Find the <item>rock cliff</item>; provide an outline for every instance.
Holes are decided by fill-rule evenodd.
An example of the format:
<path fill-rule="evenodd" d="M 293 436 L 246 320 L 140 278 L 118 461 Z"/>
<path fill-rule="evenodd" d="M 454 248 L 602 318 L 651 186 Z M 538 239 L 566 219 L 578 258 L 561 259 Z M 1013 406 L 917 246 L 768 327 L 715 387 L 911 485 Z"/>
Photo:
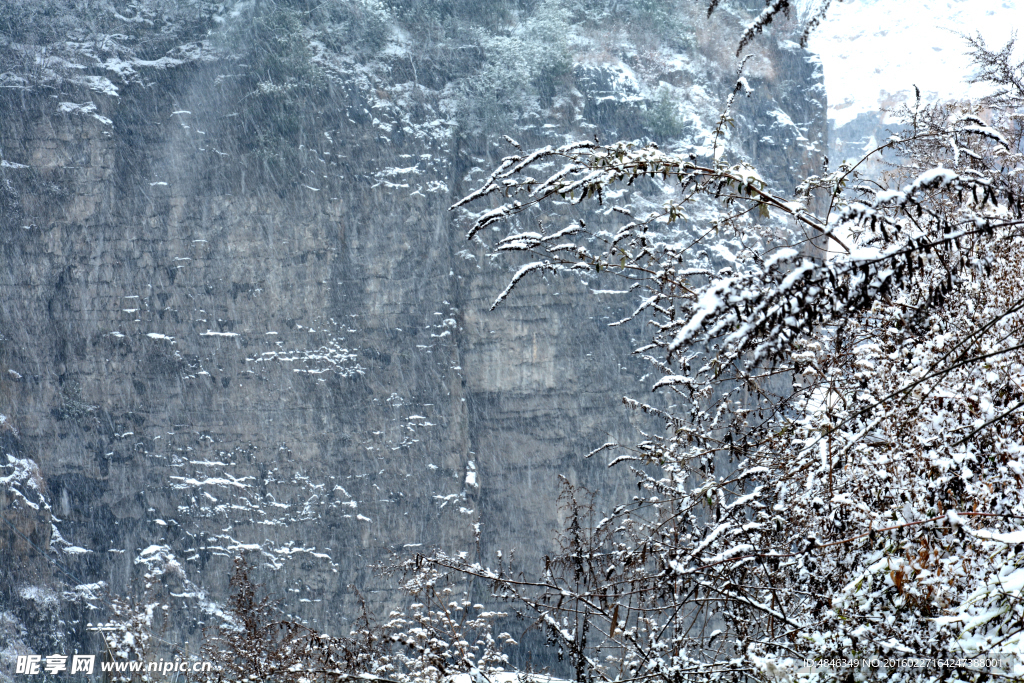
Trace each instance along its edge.
<path fill-rule="evenodd" d="M 582 456 L 603 442 L 636 437 L 620 397 L 649 391 L 629 353 L 641 330 L 605 326 L 632 303 L 626 296 L 589 292 L 604 286 L 561 279 L 529 281 L 496 312 L 487 310 L 515 266 L 466 241 L 458 216 L 446 210 L 508 152 L 504 132 L 530 147 L 578 137 L 641 138 L 699 151 L 736 75 L 728 27 L 745 16 L 742 8 L 720 12 L 713 24 L 679 2 L 636 3 L 676 21 L 668 34 L 657 35 L 607 2 L 569 12 L 564 2 L 508 3 L 486 13 L 470 2 L 394 4 L 337 2 L 334 15 L 319 19 L 317 3 L 113 3 L 31 12 L 10 1 L 0 16 L 0 196 L 0 501 L 0 648 L 7 653 L 96 650 L 85 624 L 105 617 L 102 593 L 139 593 L 148 557 L 175 557 L 184 571 L 167 584 L 190 608 L 176 612 L 168 640 L 192 643 L 226 591 L 231 556 L 249 549 L 261 563 L 261 580 L 294 613 L 334 633 L 356 613 L 356 588 L 378 606 L 400 601 L 374 564 L 430 546 L 484 553 L 513 548 L 526 560 L 544 555 L 557 528 L 557 474 L 598 490 L 603 501 L 632 496 L 630 477 Z M 769 36 L 747 69 L 754 95 L 740 100 L 734 148 L 760 164 L 784 188 L 818 167 L 825 149 L 824 91 L 815 58 L 792 43 Z"/>

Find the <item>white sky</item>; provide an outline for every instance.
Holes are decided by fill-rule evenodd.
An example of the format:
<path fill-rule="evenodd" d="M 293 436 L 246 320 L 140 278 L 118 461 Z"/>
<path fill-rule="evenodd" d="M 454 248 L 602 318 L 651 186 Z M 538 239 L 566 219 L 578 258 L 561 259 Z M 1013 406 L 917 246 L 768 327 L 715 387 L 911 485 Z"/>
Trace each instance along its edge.
<path fill-rule="evenodd" d="M 973 93 L 967 83 L 970 63 L 964 52 L 963 42 L 955 33 L 981 33 L 990 48 L 1002 47 L 1014 28 L 1024 28 L 1024 0 L 848 0 L 844 2 L 833 2 L 827 19 L 812 36 L 809 47 L 822 56 L 830 117 L 838 127 L 855 118 L 857 114 L 903 102 L 912 96 L 915 83 L 929 101 L 961 97 Z"/>

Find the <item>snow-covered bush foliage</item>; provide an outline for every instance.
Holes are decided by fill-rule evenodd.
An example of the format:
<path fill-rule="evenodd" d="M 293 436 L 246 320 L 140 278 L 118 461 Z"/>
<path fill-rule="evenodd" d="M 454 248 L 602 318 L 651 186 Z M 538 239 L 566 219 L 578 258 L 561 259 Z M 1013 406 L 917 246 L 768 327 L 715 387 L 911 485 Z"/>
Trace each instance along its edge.
<path fill-rule="evenodd" d="M 537 96 L 551 97 L 555 91 L 555 82 L 569 74 L 572 66 L 567 38 L 569 26 L 566 20 L 566 3 L 561 0 L 543 0 L 535 11 L 520 25 L 506 35 L 480 35 L 479 40 L 486 61 L 478 76 L 463 83 L 459 101 L 471 126 L 510 124 L 509 115 L 515 111 L 537 109 Z"/>
<path fill-rule="evenodd" d="M 228 602 L 228 612 L 214 634 L 203 646 L 204 659 L 219 663 L 217 672 L 200 674 L 198 680 L 233 681 L 250 680 L 273 681 L 295 681 L 308 680 L 309 672 L 308 660 L 318 652 L 318 634 L 300 623 L 281 614 L 272 601 L 259 595 L 259 587 L 250 579 L 251 567 L 243 557 L 235 559 L 235 569 L 231 579 L 232 594 Z"/>
<path fill-rule="evenodd" d="M 576 5 L 580 20 L 591 26 L 600 28 L 614 22 L 622 22 L 636 44 L 641 45 L 652 37 L 664 41 L 679 52 L 685 52 L 692 48 L 693 28 L 693 18 L 702 10 L 698 4 L 681 0 L 584 0 Z"/>
<path fill-rule="evenodd" d="M 321 24 L 316 36 L 323 39 L 326 44 L 335 49 L 343 49 L 353 47 L 360 51 L 373 53 L 384 47 L 391 35 L 393 18 L 384 3 L 379 0 L 353 0 L 349 2 L 327 3 L 321 4 L 314 8 L 314 12 L 323 15 L 324 21 L 316 23 Z"/>
<path fill-rule="evenodd" d="M 393 657 L 398 666 L 394 676 L 403 682 L 432 683 L 448 680 L 455 674 L 469 673 L 474 681 L 488 680 L 490 675 L 504 671 L 509 658 L 501 650 L 516 643 L 509 633 L 495 633 L 495 621 L 508 615 L 501 612 L 488 611 L 482 604 L 475 604 L 446 584 L 447 576 L 435 567 L 426 566 L 412 576 L 403 588 L 417 601 L 409 609 L 410 615 L 393 613 L 384 630 L 395 647 Z"/>
<path fill-rule="evenodd" d="M 645 118 L 645 126 L 656 139 L 676 139 L 680 137 L 686 122 L 679 116 L 678 107 L 678 96 L 675 90 L 664 83 L 657 93 L 656 98 L 648 107 Z"/>
<path fill-rule="evenodd" d="M 501 648 L 515 644 L 508 633 L 496 633 L 495 622 L 506 614 L 487 610 L 445 585 L 446 577 L 439 571 L 425 566 L 404 587 L 416 601 L 407 612 L 393 612 L 385 624 L 375 625 L 365 607 L 348 635 L 339 637 L 326 634 L 281 612 L 274 602 L 260 595 L 261 589 L 252 579 L 252 567 L 247 559 L 237 556 L 231 583 L 233 592 L 221 624 L 210 633 L 202 649 L 204 659 L 217 663 L 216 671 L 194 675 L 196 681 L 211 682 L 254 680 L 285 682 L 360 680 L 388 683 L 440 683 L 466 673 L 474 683 L 491 680 L 491 675 L 504 672 L 507 659 Z M 130 626 L 147 619 L 146 612 L 136 611 Z"/>
<path fill-rule="evenodd" d="M 89 624 L 90 630 L 98 631 L 103 636 L 104 650 L 100 658 L 107 661 L 144 661 L 152 655 L 160 629 L 167 616 L 161 608 L 161 603 L 147 600 L 135 601 L 125 598 L 114 597 L 109 603 L 109 620 L 95 625 Z M 135 681 L 151 682 L 162 676 L 146 672 L 126 673 L 128 672 L 111 674 L 111 680 L 120 683 Z"/>
<path fill-rule="evenodd" d="M 157 653 L 188 657 L 189 653 L 166 639 L 171 608 L 175 598 L 196 596 L 199 591 L 186 577 L 184 567 L 167 545 L 152 545 L 140 551 L 133 563 L 142 570 L 140 591 L 137 596 L 113 595 L 96 600 L 106 606 L 106 621 L 88 624 L 87 629 L 100 635 L 103 642 L 102 660 L 119 662 L 152 660 Z M 137 672 L 122 671 L 111 675 L 111 680 L 127 683 L 131 681 L 154 681 L 162 678 L 162 673 L 145 671 Z M 78 586 L 79 591 L 90 586 Z M 106 588 L 105 583 L 95 588 Z"/>
<path fill-rule="evenodd" d="M 498 306 L 522 279 L 546 273 L 591 279 L 605 272 L 625 278 L 641 295 L 634 313 L 652 332 L 638 351 L 661 375 L 652 385 L 667 401 L 625 399 L 628 406 L 663 418 L 667 431 L 625 448 L 616 460 L 660 465 L 658 477 L 635 468 L 643 493 L 593 524 L 579 491 L 566 487 L 563 554 L 523 573 L 498 561 L 497 569 L 438 554 L 424 566 L 487 579 L 498 595 L 535 614 L 574 665 L 578 680 L 795 680 L 811 671 L 822 680 L 980 680 L 981 675 L 1024 675 L 1024 411 L 1024 233 L 1024 65 L 1011 62 L 1012 46 L 994 53 L 977 38 L 972 43 L 981 76 L 1001 87 L 984 105 L 914 106 L 903 111 L 905 131 L 882 145 L 902 156 L 880 182 L 862 179 L 850 165 L 807 179 L 791 197 L 772 190 L 755 168 L 730 156 L 720 135 L 704 157 L 672 155 L 652 147 L 586 141 L 511 155 L 454 209 L 486 205 L 467 217 L 471 240 L 508 226 L 492 250 L 527 257 L 495 302 Z M 606 216 L 596 227 L 577 217 L 550 224 L 534 208 L 587 203 Z M 657 207 L 628 192 L 646 184 L 669 198 Z M 768 3 L 767 19 L 787 3 Z M 979 667 L 977 656 L 997 659 Z"/>
<path fill-rule="evenodd" d="M 188 65 L 212 77 L 211 93 L 237 104 L 238 120 L 247 132 L 239 142 L 265 180 L 278 185 L 290 166 L 302 162 L 295 153 L 310 125 L 304 113 L 323 109 L 325 92 L 357 88 L 364 104 L 328 113 L 340 125 L 378 121 L 389 126 L 428 101 L 437 105 L 426 121 L 440 119 L 472 135 L 540 124 L 541 119 L 577 126 L 588 101 L 596 97 L 607 106 L 634 108 L 642 126 L 645 102 L 656 98 L 659 80 L 671 71 L 674 79 L 699 82 L 698 94 L 717 76 L 714 59 L 689 60 L 696 45 L 716 44 L 721 26 L 740 22 L 750 11 L 734 5 L 707 22 L 702 6 L 689 0 L 365 0 L 235 0 L 212 2 L 205 0 L 42 0 L 30 3 L 0 0 L 0 84 L 9 89 L 73 86 L 94 98 L 95 111 L 79 111 L 114 121 L 118 98 Z M 600 94 L 581 85 L 579 75 L 588 70 L 610 74 L 616 86 L 607 92 L 601 78 L 584 77 L 583 82 L 599 86 Z M 660 117 L 653 127 L 672 134 L 671 116 Z M 9 189 L 0 184 L 0 204 L 11 199 Z"/>
<path fill-rule="evenodd" d="M 248 64 L 257 81 L 253 96 L 285 96 L 293 90 L 315 86 L 320 76 L 317 66 L 310 58 L 309 45 L 303 34 L 305 19 L 302 11 L 271 3 L 256 2 L 250 6 L 242 5 L 233 14 L 231 21 L 226 21 L 224 30 L 217 36 L 226 51 Z"/>

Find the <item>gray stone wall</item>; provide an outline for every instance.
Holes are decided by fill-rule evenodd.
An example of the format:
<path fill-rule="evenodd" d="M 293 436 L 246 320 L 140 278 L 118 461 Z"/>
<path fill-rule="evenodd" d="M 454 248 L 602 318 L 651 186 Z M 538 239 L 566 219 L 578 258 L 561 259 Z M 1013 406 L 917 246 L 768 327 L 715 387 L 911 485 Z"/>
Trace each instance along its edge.
<path fill-rule="evenodd" d="M 432 547 L 483 554 L 512 549 L 525 564 L 550 552 L 557 527 L 558 474 L 598 491 L 603 502 L 629 499 L 635 486 L 627 471 L 608 472 L 604 455 L 586 461 L 582 456 L 606 441 L 635 439 L 634 425 L 620 398 L 649 391 L 637 378 L 647 369 L 629 359 L 639 328 L 605 326 L 629 308 L 631 300 L 593 294 L 576 279 L 527 280 L 497 312 L 487 310 L 517 264 L 489 259 L 481 245 L 468 243 L 449 206 L 507 152 L 495 136 L 469 133 L 441 117 L 440 90 L 413 89 L 399 76 L 368 89 L 357 70 L 300 100 L 248 99 L 245 87 L 223 87 L 223 74 L 236 66 L 213 59 L 153 69 L 112 96 L 77 84 L 0 89 L 0 408 L 4 454 L 36 462 L 50 512 L 17 509 L 0 497 L 4 512 L 21 530 L 54 524 L 64 540 L 35 535 L 66 572 L 56 570 L 0 529 L 0 547 L 19 549 L 0 560 L 6 611 L 23 624 L 51 621 L 50 637 L 82 643 L 85 622 L 98 620 L 88 600 L 67 603 L 55 617 L 21 588 L 105 581 L 113 594 L 139 591 L 138 553 L 152 545 L 168 545 L 182 562 L 188 583 L 223 601 L 232 555 L 259 546 L 260 578 L 289 610 L 336 634 L 357 612 L 356 587 L 381 609 L 402 600 L 374 565 Z M 825 140 L 820 74 L 803 51 L 779 48 L 768 54 L 778 69 L 750 79 L 759 94 L 741 112 L 766 131 L 743 143 L 753 158 L 771 166 L 784 186 L 818 162 L 805 143 Z M 511 132 L 529 147 L 569 134 L 638 135 L 636 103 L 610 101 L 581 80 L 570 85 L 579 112 L 596 116 Z M 196 642 L 207 617 L 197 608 L 175 616 L 172 640 Z M 43 648 L 42 636 L 19 636 L 13 625 L 5 640 Z M 793 127 L 766 113 L 778 108 L 790 111 Z M 807 89 L 818 89 L 817 104 L 807 105 Z"/>

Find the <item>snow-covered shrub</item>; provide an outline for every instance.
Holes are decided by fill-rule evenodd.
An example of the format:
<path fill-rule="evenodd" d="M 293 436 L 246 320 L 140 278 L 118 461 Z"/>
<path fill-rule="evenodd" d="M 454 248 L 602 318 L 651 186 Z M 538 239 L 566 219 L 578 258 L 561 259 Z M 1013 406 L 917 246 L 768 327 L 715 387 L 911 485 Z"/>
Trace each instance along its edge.
<path fill-rule="evenodd" d="M 316 35 L 322 38 L 327 45 L 337 50 L 346 50 L 354 47 L 357 51 L 376 52 L 383 48 L 387 43 L 392 31 L 393 18 L 384 3 L 379 0 L 350 0 L 343 2 L 339 2 L 320 5 L 316 9 L 316 14 L 323 15 L 313 17 L 317 22 Z"/>
<path fill-rule="evenodd" d="M 495 622 L 506 614 L 483 609 L 446 584 L 447 576 L 431 567 L 416 573 L 404 587 L 415 601 L 406 612 L 393 612 L 385 624 L 375 624 L 366 608 L 346 636 L 330 636 L 281 612 L 273 601 L 261 595 L 261 588 L 252 579 L 253 567 L 246 558 L 237 557 L 231 581 L 232 594 L 219 625 L 209 631 L 201 652 L 204 659 L 216 663 L 215 671 L 197 673 L 192 678 L 203 683 L 252 680 L 302 683 L 307 681 L 360 679 L 385 683 L 441 683 L 463 673 L 476 683 L 491 680 L 490 675 L 504 672 L 507 659 L 501 648 L 516 644 L 508 633 L 496 633 Z M 129 620 L 113 623 L 117 645 L 126 639 L 120 633 L 135 633 L 150 615 L 137 609 Z"/>
<path fill-rule="evenodd" d="M 661 140 L 668 140 L 681 137 L 686 123 L 679 113 L 678 98 L 673 88 L 663 84 L 659 89 L 655 98 L 649 105 L 645 112 L 644 121 L 646 127 L 655 138 Z"/>
<path fill-rule="evenodd" d="M 488 676 L 505 671 L 508 661 L 503 649 L 516 643 L 508 633 L 495 633 L 495 622 L 507 614 L 486 609 L 483 605 L 474 603 L 445 583 L 450 578 L 435 567 L 428 566 L 415 573 L 403 588 L 416 600 L 406 613 L 393 613 L 384 629 L 395 648 L 393 657 L 398 667 L 394 675 L 398 680 L 419 683 L 441 683 L 460 673 L 472 674 L 474 680 L 489 680 Z"/>
<path fill-rule="evenodd" d="M 629 33 L 634 44 L 642 45 L 652 39 L 660 40 L 679 52 L 687 52 L 692 46 L 694 15 L 704 14 L 705 10 L 700 4 L 681 0 L 585 0 L 575 6 L 585 24 L 599 29 L 613 22 L 620 22 Z"/>
<path fill-rule="evenodd" d="M 753 167 L 730 157 L 723 139 L 729 108 L 703 155 L 669 155 L 654 147 L 584 142 L 507 156 L 481 187 L 452 208 L 466 207 L 487 196 L 502 199 L 468 218 L 470 239 L 482 239 L 484 228 L 509 227 L 492 249 L 529 256 L 494 303 L 498 306 L 522 279 L 540 272 L 590 279 L 609 272 L 632 282 L 642 293 L 632 317 L 646 321 L 652 333 L 637 351 L 658 370 L 653 389 L 668 394 L 668 401 L 625 400 L 628 406 L 664 418 L 666 431 L 624 448 L 617 460 L 660 465 L 659 477 L 634 469 L 644 493 L 592 525 L 569 503 L 562 556 L 524 574 L 437 554 L 426 565 L 489 580 L 496 594 L 533 610 L 575 666 L 579 680 L 794 680 L 810 674 L 825 680 L 977 680 L 986 675 L 1024 675 L 1024 411 L 1024 142 L 1024 65 L 1011 62 L 1012 46 L 993 53 L 977 38 L 972 43 L 982 74 L 1001 88 L 986 104 L 906 108 L 904 132 L 882 145 L 903 155 L 881 182 L 867 183 L 849 166 L 806 180 L 790 198 L 774 193 Z M 621 221 L 594 227 L 579 219 L 549 224 L 530 220 L 535 206 L 560 202 L 579 204 L 590 199 Z M 667 198 L 660 207 L 641 196 L 650 187 Z"/>
<path fill-rule="evenodd" d="M 255 78 L 253 97 L 284 98 L 297 90 L 314 86 L 320 77 L 317 66 L 310 58 L 308 42 L 305 34 L 307 19 L 304 12 L 272 3 L 257 2 L 250 5 L 242 5 L 226 19 L 217 38 L 226 52 L 247 66 L 247 71 Z"/>
<path fill-rule="evenodd" d="M 549 102 L 555 91 L 555 83 L 571 74 L 572 65 L 568 43 L 569 27 L 564 0 L 543 0 L 531 15 L 507 34 L 480 34 L 480 43 L 485 61 L 479 73 L 460 85 L 459 106 L 470 127 L 479 129 L 485 126 L 508 125 L 516 112 L 536 110 L 543 99 Z"/>

